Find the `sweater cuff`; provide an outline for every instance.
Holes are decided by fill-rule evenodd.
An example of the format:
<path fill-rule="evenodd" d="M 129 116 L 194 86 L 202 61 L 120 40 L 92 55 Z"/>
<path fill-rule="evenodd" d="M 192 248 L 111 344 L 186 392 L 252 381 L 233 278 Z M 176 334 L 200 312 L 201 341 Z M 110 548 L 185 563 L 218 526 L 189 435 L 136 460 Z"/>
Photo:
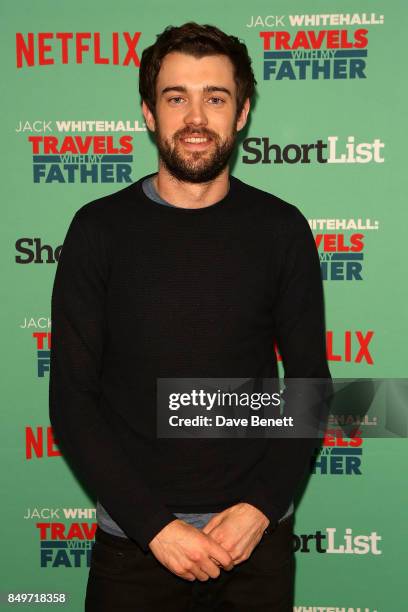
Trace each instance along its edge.
<path fill-rule="evenodd" d="M 241 502 L 245 502 L 250 504 L 257 508 L 269 519 L 270 523 L 267 530 L 273 530 L 277 527 L 279 519 L 281 518 L 282 514 L 273 502 L 273 494 L 269 491 L 270 487 L 265 485 L 261 480 L 256 479 L 245 495 L 241 497 Z"/>
<path fill-rule="evenodd" d="M 145 552 L 150 552 L 149 544 L 154 537 L 169 523 L 177 519 L 175 515 L 164 509 L 154 515 L 137 530 L 137 533 L 128 534 L 132 539 L 136 541 Z"/>

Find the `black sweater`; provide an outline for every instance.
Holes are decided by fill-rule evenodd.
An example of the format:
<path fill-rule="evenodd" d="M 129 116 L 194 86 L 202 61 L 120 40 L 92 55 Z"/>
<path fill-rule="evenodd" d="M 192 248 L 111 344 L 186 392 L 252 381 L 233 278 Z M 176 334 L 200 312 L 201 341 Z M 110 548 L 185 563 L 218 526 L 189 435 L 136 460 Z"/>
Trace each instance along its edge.
<path fill-rule="evenodd" d="M 176 516 L 171 512 L 218 512 L 239 501 L 249 502 L 264 512 L 273 527 L 288 508 L 313 452 L 312 439 L 158 439 L 156 435 L 156 377 L 276 377 L 275 341 L 282 355 L 285 377 L 330 377 L 326 359 L 322 286 L 318 255 L 308 222 L 296 207 L 230 176 L 230 190 L 224 198 L 211 206 L 194 209 L 156 205 L 143 193 L 142 179 L 122 190 L 82 206 L 74 216 L 67 232 L 57 267 L 52 296 L 52 341 L 50 379 L 50 419 L 59 446 L 88 488 L 128 536 L 147 551 L 149 541 Z"/>

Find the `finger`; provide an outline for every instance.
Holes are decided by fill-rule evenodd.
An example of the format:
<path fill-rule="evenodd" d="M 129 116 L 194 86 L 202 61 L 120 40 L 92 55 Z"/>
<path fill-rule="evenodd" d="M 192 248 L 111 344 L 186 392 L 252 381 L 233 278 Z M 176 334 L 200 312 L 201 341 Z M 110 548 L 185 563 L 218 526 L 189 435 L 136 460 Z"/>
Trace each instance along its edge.
<path fill-rule="evenodd" d="M 202 528 L 202 532 L 206 534 L 209 534 L 211 530 L 218 526 L 223 520 L 223 513 L 219 513 L 212 517 L 208 523 Z"/>
<path fill-rule="evenodd" d="M 234 564 L 236 565 L 248 560 L 251 555 L 253 551 L 253 547 L 249 546 L 242 550 L 231 551 L 231 553 L 234 559 Z"/>
<path fill-rule="evenodd" d="M 211 541 L 208 550 L 208 556 L 213 558 L 217 560 L 225 570 L 232 569 L 233 565 L 233 561 L 232 557 L 227 550 L 226 550 L 219 544 L 215 541 Z"/>
<path fill-rule="evenodd" d="M 195 564 L 192 568 L 191 571 L 200 582 L 208 581 L 210 575 L 208 572 L 203 570 L 199 565 Z M 200 563 L 205 566 L 205 560 Z"/>
<path fill-rule="evenodd" d="M 217 566 L 222 567 L 222 564 L 216 559 L 210 556 L 209 558 L 214 562 Z"/>
<path fill-rule="evenodd" d="M 193 573 L 189 572 L 185 572 L 182 574 L 175 573 L 175 575 L 188 581 L 195 581 L 196 579 L 195 575 Z"/>
<path fill-rule="evenodd" d="M 215 561 L 208 557 L 207 557 L 201 561 L 200 562 L 200 569 L 204 572 L 211 578 L 215 579 L 219 576 L 221 571 L 220 567 Z"/>
<path fill-rule="evenodd" d="M 240 555 L 234 558 L 234 566 L 239 564 L 246 560 L 245 556 L 241 555 Z"/>
<path fill-rule="evenodd" d="M 196 579 L 193 573 L 187 569 L 184 568 L 182 564 L 181 564 L 177 562 L 175 563 L 170 565 L 166 565 L 166 566 L 171 572 L 177 576 L 186 580 L 192 581 Z"/>
<path fill-rule="evenodd" d="M 208 539 L 213 543 L 226 549 L 228 548 L 226 544 L 226 536 L 225 529 L 223 525 L 219 526 L 213 528 L 209 534 L 207 534 Z"/>

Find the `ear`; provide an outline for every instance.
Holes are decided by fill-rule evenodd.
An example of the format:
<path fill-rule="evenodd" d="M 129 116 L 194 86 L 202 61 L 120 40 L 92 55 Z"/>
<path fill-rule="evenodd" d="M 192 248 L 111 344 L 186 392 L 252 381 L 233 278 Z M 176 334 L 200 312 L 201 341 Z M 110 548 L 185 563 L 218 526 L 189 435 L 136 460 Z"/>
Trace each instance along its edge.
<path fill-rule="evenodd" d="M 153 114 L 144 100 L 142 102 L 142 110 L 145 121 L 147 127 L 150 131 L 154 132 L 156 127 L 155 119 Z"/>
<path fill-rule="evenodd" d="M 249 98 L 247 98 L 244 103 L 243 107 L 239 116 L 237 120 L 237 131 L 239 131 L 246 125 L 247 121 L 248 114 L 250 109 L 250 102 Z"/>

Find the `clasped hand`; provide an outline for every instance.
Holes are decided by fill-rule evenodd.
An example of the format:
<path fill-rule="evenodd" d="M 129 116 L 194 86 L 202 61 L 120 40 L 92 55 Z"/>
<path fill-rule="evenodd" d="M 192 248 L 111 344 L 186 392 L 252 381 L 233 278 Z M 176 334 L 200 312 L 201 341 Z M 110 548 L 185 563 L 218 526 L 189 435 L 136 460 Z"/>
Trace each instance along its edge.
<path fill-rule="evenodd" d="M 171 522 L 162 529 L 149 544 L 150 549 L 157 559 L 174 574 L 190 581 L 197 579 L 203 581 L 220 576 L 220 568 L 228 571 L 238 564 L 249 558 L 253 550 L 260 540 L 269 523 L 267 517 L 259 510 L 250 504 L 242 502 L 234 505 L 215 515 L 202 530 L 196 528 L 178 519 Z"/>

